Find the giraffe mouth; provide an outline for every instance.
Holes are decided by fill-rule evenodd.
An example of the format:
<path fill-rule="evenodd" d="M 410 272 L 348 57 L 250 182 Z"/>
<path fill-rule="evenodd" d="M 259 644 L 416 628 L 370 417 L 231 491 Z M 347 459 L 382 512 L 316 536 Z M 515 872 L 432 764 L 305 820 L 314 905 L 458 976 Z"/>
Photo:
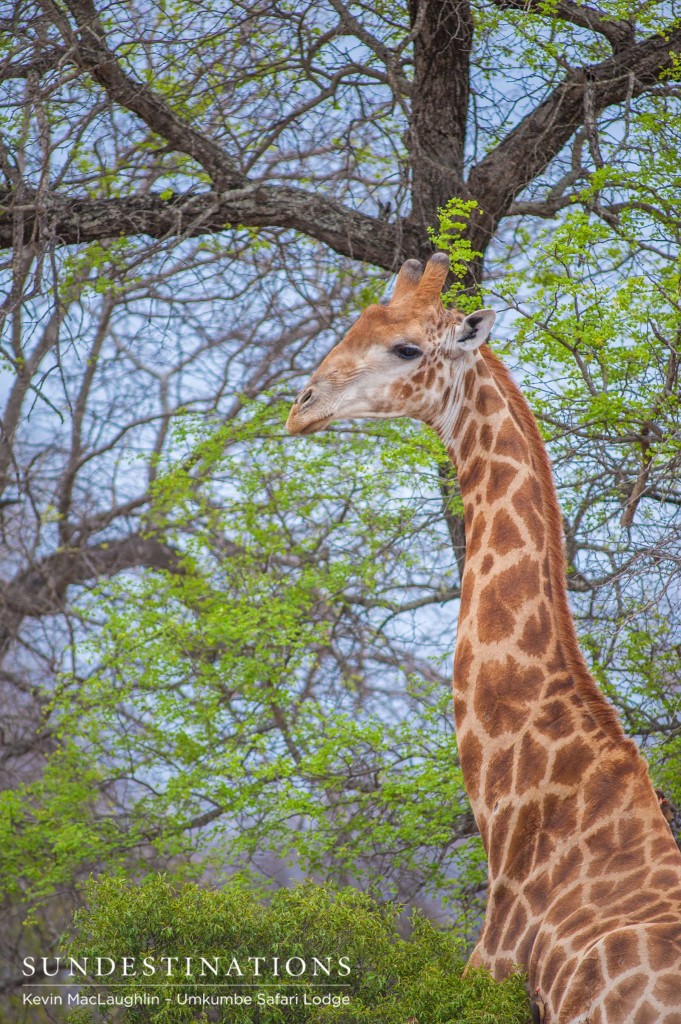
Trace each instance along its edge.
<path fill-rule="evenodd" d="M 319 419 L 315 420 L 303 427 L 300 433 L 306 435 L 323 430 L 331 422 L 332 416 L 327 416 Z"/>
<path fill-rule="evenodd" d="M 286 426 L 289 433 L 295 435 L 308 435 L 323 430 L 332 420 L 332 414 L 314 419 L 303 425 L 300 425 L 294 421 L 292 423 L 292 417 L 289 416 Z"/>

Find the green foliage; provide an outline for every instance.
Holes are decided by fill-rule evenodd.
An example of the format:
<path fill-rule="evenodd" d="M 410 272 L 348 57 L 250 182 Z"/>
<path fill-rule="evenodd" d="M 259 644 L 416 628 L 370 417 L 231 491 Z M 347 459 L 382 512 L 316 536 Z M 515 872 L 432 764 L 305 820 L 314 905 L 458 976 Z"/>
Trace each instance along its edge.
<path fill-rule="evenodd" d="M 433 244 L 437 249 L 448 253 L 450 257 L 450 270 L 455 279 L 454 283 L 443 297 L 444 305 L 453 305 L 464 312 L 471 312 L 480 307 L 480 295 L 463 293 L 461 284 L 471 263 L 483 254 L 472 249 L 471 243 L 464 233 L 469 229 L 470 218 L 483 215 L 476 200 L 465 201 L 457 197 L 453 197 L 438 211 L 439 219 L 438 229 L 429 228 L 429 235 Z"/>
<path fill-rule="evenodd" d="M 92 814 L 97 785 L 101 780 L 101 773 L 75 744 L 67 739 L 50 760 L 44 773 L 37 782 L 4 791 L 0 803 L 0 875 L 3 895 L 16 897 L 22 894 L 22 879 L 30 878 L 36 902 L 50 896 L 56 887 L 71 882 L 74 861 L 96 862 L 100 859 L 115 860 L 120 834 L 120 827 L 111 818 L 96 823 Z"/>
<path fill-rule="evenodd" d="M 231 1024 L 285 1024 L 305 1021 L 332 1024 L 403 1024 L 409 1020 L 428 1024 L 526 1024 L 529 1007 L 522 978 L 516 974 L 500 985 L 480 970 L 462 975 L 464 960 L 461 944 L 451 933 L 439 931 L 418 913 L 412 914 L 408 938 L 403 938 L 399 906 L 378 904 L 368 893 L 308 884 L 276 892 L 265 905 L 249 890 L 232 885 L 224 889 L 202 889 L 191 883 L 178 887 L 162 876 L 149 876 L 140 886 L 114 878 L 88 884 L 85 904 L 75 915 L 72 937 L 64 943 L 64 955 L 80 959 L 106 957 L 118 962 L 118 969 L 104 980 L 104 988 L 82 989 L 106 997 L 159 996 L 159 1006 L 139 1005 L 125 1009 L 119 1019 L 126 1024 L 179 1024 L 210 1019 Z M 206 1009 L 183 1000 L 187 997 L 221 997 L 235 992 L 252 997 L 253 1004 Z M 305 961 L 307 972 L 298 979 L 286 976 L 285 962 L 296 957 Z M 325 994 L 348 999 L 346 1005 L 304 1005 Z M 78 1009 L 69 1018 L 72 1024 L 84 1024 L 97 1018 L 90 1010 Z M 216 977 L 200 963 L 201 956 L 214 965 L 217 957 L 221 976 Z M 151 957 L 157 973 L 143 977 L 143 958 Z M 122 958 L 135 957 L 127 971 L 137 970 L 137 977 L 123 974 Z M 313 974 L 315 956 L 332 974 Z M 264 1003 L 278 994 L 291 999 L 290 1003 Z M 164 957 L 177 957 L 171 977 Z M 278 957 L 280 977 L 275 980 L 272 957 Z M 257 978 L 251 958 L 262 957 Z M 302 971 L 298 960 L 291 965 L 292 972 Z M 232 966 L 236 959 L 242 975 Z"/>
<path fill-rule="evenodd" d="M 451 689 L 401 666 L 402 692 L 390 711 L 363 698 L 363 678 L 352 659 L 356 638 L 339 628 L 339 612 L 360 600 L 372 616 L 363 625 L 365 643 L 384 650 L 383 632 L 404 601 L 400 588 L 416 565 L 421 522 L 442 454 L 441 444 L 429 431 L 399 422 L 381 425 L 367 434 L 335 433 L 284 443 L 279 408 L 265 399 L 246 405 L 241 419 L 223 427 L 184 415 L 175 430 L 179 457 L 158 469 L 148 527 L 181 551 L 182 571 L 122 578 L 91 593 L 83 609 L 101 625 L 78 657 L 88 656 L 92 669 L 64 678 L 50 708 L 54 731 L 81 759 L 71 765 L 59 754 L 42 781 L 22 788 L 21 840 L 17 842 L 15 796 L 8 797 L 5 834 L 14 829 L 15 881 L 38 900 L 69 873 L 101 863 L 131 867 L 143 836 L 164 857 L 183 857 L 201 847 L 203 860 L 243 871 L 266 851 L 327 878 L 349 877 L 368 885 L 380 875 L 386 893 L 395 892 L 396 877 L 407 872 L 418 887 L 442 900 L 459 902 L 471 929 L 479 909 L 476 895 L 484 876 L 481 863 L 466 852 L 466 870 L 455 876 L 460 819 L 467 811 L 451 718 Z M 106 778 L 126 780 L 128 813 L 115 827 L 101 805 L 109 799 Z M 339 460 L 347 467 L 342 480 L 335 471 Z M 191 831 L 198 820 L 205 824 L 198 836 Z"/>

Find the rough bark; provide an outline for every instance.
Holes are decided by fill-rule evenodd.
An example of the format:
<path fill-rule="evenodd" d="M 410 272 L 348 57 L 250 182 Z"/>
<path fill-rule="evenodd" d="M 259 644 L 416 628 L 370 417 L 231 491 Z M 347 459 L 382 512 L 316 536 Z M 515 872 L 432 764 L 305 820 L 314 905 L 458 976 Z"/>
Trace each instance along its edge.
<path fill-rule="evenodd" d="M 473 36 L 473 23 L 468 0 L 410 0 L 409 8 L 414 40 L 414 81 L 409 141 L 412 176 L 412 208 L 409 219 L 418 227 L 423 237 L 427 238 L 426 226 L 436 224 L 438 208 L 453 196 L 461 193 L 463 187 L 464 153 L 469 97 L 469 67 Z"/>
<path fill-rule="evenodd" d="M 291 228 L 321 241 L 340 254 L 391 270 L 402 262 L 404 254 L 421 250 L 423 235 L 417 226 L 402 221 L 390 223 L 351 209 L 324 196 L 300 188 L 251 184 L 245 188 L 222 193 L 206 192 L 183 194 L 163 198 L 157 193 L 113 199 L 71 199 L 55 196 L 39 202 L 33 195 L 23 216 L 23 240 L 68 245 L 139 235 L 155 238 L 187 237 L 219 233 L 232 223 L 252 227 Z M 6 192 L 0 199 L 0 247 L 8 248 L 13 244 L 12 195 Z"/>

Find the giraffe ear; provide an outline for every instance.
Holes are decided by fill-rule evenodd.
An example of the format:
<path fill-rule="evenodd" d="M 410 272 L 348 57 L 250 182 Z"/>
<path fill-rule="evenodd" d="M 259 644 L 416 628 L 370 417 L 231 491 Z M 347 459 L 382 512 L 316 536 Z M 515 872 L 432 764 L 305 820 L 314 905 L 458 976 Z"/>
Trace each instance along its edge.
<path fill-rule="evenodd" d="M 489 338 L 496 316 L 494 309 L 480 309 L 466 316 L 462 322 L 456 325 L 447 338 L 447 348 L 452 355 L 462 351 L 473 351 L 479 348 Z"/>

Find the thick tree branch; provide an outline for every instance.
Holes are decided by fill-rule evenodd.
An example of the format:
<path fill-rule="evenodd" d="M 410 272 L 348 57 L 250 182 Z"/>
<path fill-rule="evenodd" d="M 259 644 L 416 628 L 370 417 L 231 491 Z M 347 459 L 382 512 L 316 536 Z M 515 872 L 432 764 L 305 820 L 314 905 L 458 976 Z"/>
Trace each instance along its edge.
<path fill-rule="evenodd" d="M 173 572 L 181 571 L 178 555 L 171 547 L 154 538 L 132 534 L 119 540 L 60 551 L 31 566 L 9 581 L 0 585 L 0 652 L 11 641 L 23 618 L 56 614 L 63 611 L 65 594 L 68 587 L 116 574 L 126 569 L 138 567 L 161 569 Z"/>
<path fill-rule="evenodd" d="M 584 122 L 586 94 L 592 109 L 597 114 L 609 106 L 637 96 L 658 83 L 660 74 L 670 64 L 670 53 L 681 46 L 681 25 L 664 36 L 656 35 L 598 64 L 570 72 L 552 94 L 512 130 L 501 143 L 471 170 L 468 182 L 469 193 L 480 202 L 482 213 L 475 221 L 471 234 L 474 248 L 484 251 L 500 220 L 508 214 L 515 196 L 542 172 Z"/>
<path fill-rule="evenodd" d="M 558 0 L 548 16 L 562 20 L 604 36 L 610 44 L 614 52 L 618 52 L 634 44 L 635 38 L 633 25 L 627 21 L 609 18 L 605 13 L 595 8 L 572 2 L 572 0 Z M 491 0 L 499 8 L 518 10 L 524 12 L 535 12 L 546 15 L 546 7 L 545 0 Z"/>
<path fill-rule="evenodd" d="M 218 233 L 233 224 L 255 227 L 274 227 L 291 228 L 315 238 L 341 254 L 393 270 L 408 256 L 416 254 L 427 255 L 430 250 L 420 230 L 413 225 L 383 221 L 351 209 L 323 195 L 288 186 L 251 185 L 246 188 L 219 194 L 210 192 L 176 195 L 168 198 L 152 193 L 124 198 L 104 199 L 50 197 L 38 207 L 29 203 L 24 211 L 24 243 L 32 240 L 56 245 L 75 244 L 123 236 L 146 235 L 157 238 Z M 0 249 L 14 245 L 11 195 L 0 196 Z"/>
<path fill-rule="evenodd" d="M 512 130 L 500 144 L 474 167 L 465 186 L 460 180 L 468 85 L 466 69 L 471 30 L 468 6 L 461 0 L 436 5 L 429 0 L 412 0 L 417 72 L 420 88 L 415 90 L 412 142 L 414 177 L 414 208 L 408 221 L 392 223 L 356 211 L 326 196 L 290 186 L 247 183 L 218 145 L 182 120 L 146 86 L 127 77 L 103 42 L 95 10 L 90 0 L 68 0 L 79 27 L 78 57 L 114 99 L 139 115 L 174 147 L 195 157 L 220 184 L 221 191 L 179 195 L 164 199 L 154 193 L 113 199 L 41 197 L 39 209 L 34 194 L 23 192 L 21 214 L 23 241 L 73 244 L 142 233 L 157 238 L 217 233 L 229 225 L 291 228 L 313 237 L 340 254 L 392 270 L 407 256 L 426 256 L 431 252 L 424 225 L 435 222 L 437 205 L 458 192 L 478 199 L 482 213 L 474 218 L 471 231 L 472 246 L 483 253 L 502 218 L 519 210 L 514 198 L 542 172 L 584 122 L 586 105 L 595 115 L 608 106 L 636 96 L 658 83 L 661 71 L 669 64 L 670 52 L 681 47 L 681 26 L 629 47 L 595 66 L 570 72 L 552 94 Z M 7 194 L 0 202 L 0 248 L 16 245 L 17 222 Z M 593 9 L 578 8 L 595 24 Z M 425 47 L 421 67 L 417 58 L 421 44 Z M 564 11 L 578 18 L 569 3 Z"/>
<path fill-rule="evenodd" d="M 546 219 L 552 219 L 563 209 L 574 204 L 575 200 L 572 196 L 564 196 L 555 200 L 516 202 L 511 204 L 507 211 L 506 216 L 519 216 L 536 217 Z"/>
<path fill-rule="evenodd" d="M 110 98 L 139 116 L 151 130 L 166 140 L 171 146 L 195 159 L 206 171 L 217 186 L 222 189 L 243 187 L 247 180 L 219 145 L 183 120 L 148 86 L 124 73 L 114 53 L 106 46 L 104 33 L 92 0 L 68 0 L 68 6 L 78 27 L 75 59 L 81 67 L 88 69 L 93 78 L 105 89 Z"/>

